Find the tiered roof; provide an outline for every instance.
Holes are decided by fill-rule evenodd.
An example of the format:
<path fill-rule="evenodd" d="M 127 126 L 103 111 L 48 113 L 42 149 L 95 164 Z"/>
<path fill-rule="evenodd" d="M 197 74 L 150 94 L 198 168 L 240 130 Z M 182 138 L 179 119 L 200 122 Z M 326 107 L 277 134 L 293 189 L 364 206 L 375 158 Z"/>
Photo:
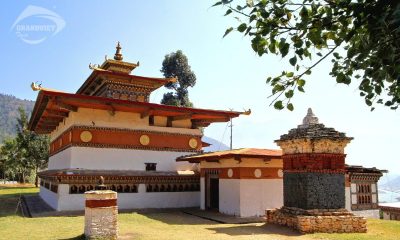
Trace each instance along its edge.
<path fill-rule="evenodd" d="M 67 93 L 43 88 L 32 83 L 32 90 L 40 90 L 32 114 L 29 124 L 29 129 L 38 133 L 45 134 L 51 133 L 68 116 L 70 112 L 75 112 L 80 108 L 86 108 L 106 110 L 112 114 L 116 111 L 139 113 L 141 118 L 152 116 L 163 116 L 167 117 L 169 121 L 173 121 L 187 119 L 191 120 L 193 128 L 205 127 L 214 122 L 227 122 L 232 118 L 237 117 L 241 114 L 249 114 L 249 112 L 239 112 L 179 107 L 150 103 L 144 100 L 136 100 L 115 98 L 102 94 L 101 89 L 108 88 L 116 85 L 129 88 L 126 92 L 133 91 L 140 91 L 131 94 L 142 94 L 142 91 L 149 94 L 153 90 L 175 79 L 165 78 L 153 78 L 137 76 L 128 74 L 140 63 L 133 64 L 122 61 L 123 57 L 120 51 L 120 44 L 118 43 L 114 60 L 107 59 L 100 67 L 92 67 L 93 72 L 80 88 L 76 94 Z"/>

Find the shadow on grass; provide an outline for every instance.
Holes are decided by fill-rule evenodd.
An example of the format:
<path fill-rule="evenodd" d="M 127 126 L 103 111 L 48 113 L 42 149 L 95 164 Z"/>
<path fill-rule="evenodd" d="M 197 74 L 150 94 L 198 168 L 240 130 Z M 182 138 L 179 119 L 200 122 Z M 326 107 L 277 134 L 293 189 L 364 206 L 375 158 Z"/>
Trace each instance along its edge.
<path fill-rule="evenodd" d="M 211 225 L 218 224 L 218 223 L 195 216 L 184 213 L 182 211 L 176 210 L 165 210 L 160 212 L 148 211 L 137 211 L 136 213 L 144 216 L 150 219 L 157 221 L 162 222 L 169 225 L 202 225 L 206 224 Z"/>
<path fill-rule="evenodd" d="M 265 224 L 260 226 L 252 225 L 240 225 L 232 227 L 218 227 L 212 228 L 214 227 L 206 228 L 209 230 L 217 232 L 215 233 L 220 233 L 230 235 L 230 236 L 249 235 L 249 236 L 254 235 L 268 234 L 281 235 L 286 236 L 297 237 L 303 235 L 298 232 L 289 228 L 277 225 L 271 224 Z"/>
<path fill-rule="evenodd" d="M 80 235 L 75 237 L 69 238 L 64 238 L 58 240 L 85 240 L 86 239 L 84 234 L 82 234 Z"/>

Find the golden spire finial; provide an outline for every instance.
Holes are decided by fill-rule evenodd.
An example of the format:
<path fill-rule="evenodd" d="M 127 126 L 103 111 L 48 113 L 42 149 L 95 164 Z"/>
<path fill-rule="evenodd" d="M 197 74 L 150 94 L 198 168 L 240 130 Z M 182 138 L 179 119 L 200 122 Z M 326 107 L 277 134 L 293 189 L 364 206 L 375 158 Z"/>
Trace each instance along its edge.
<path fill-rule="evenodd" d="M 114 57 L 115 60 L 122 61 L 123 59 L 123 55 L 122 57 L 120 42 L 118 41 L 117 43 L 115 56 Z"/>

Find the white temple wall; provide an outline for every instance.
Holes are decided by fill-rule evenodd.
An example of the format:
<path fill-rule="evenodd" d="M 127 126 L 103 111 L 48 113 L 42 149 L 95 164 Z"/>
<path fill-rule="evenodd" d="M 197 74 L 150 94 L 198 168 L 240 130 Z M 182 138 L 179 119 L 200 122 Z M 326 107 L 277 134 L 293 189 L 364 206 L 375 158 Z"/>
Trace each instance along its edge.
<path fill-rule="evenodd" d="M 345 187 L 345 208 L 349 211 L 351 211 L 351 188 L 349 187 Z"/>
<path fill-rule="evenodd" d="M 231 215 L 240 216 L 241 209 L 240 188 L 241 180 L 239 179 L 219 179 L 219 212 Z"/>
<path fill-rule="evenodd" d="M 205 210 L 205 190 L 206 192 L 205 185 L 205 179 L 206 178 L 202 177 L 200 179 L 200 209 Z"/>
<path fill-rule="evenodd" d="M 283 179 L 240 179 L 240 217 L 261 216 L 265 215 L 265 209 L 279 208 L 283 206 Z"/>
<path fill-rule="evenodd" d="M 371 210 L 354 211 L 351 212 L 353 213 L 357 216 L 361 216 L 366 218 L 379 219 L 380 217 L 379 213 L 379 209 L 369 209 Z"/>
<path fill-rule="evenodd" d="M 54 155 L 49 157 L 48 168 L 49 170 L 56 169 L 65 169 L 70 168 L 71 164 L 72 154 L 72 148 L 68 148 Z"/>
<path fill-rule="evenodd" d="M 202 134 L 199 129 L 191 129 L 191 124 L 190 119 L 174 121 L 172 123 L 172 127 L 166 127 L 166 117 L 155 116 L 155 126 L 149 126 L 148 117 L 140 118 L 140 113 L 133 113 L 116 111 L 114 116 L 105 110 L 83 108 L 79 108 L 77 112 L 70 112 L 68 117 L 62 122 L 59 125 L 50 135 L 51 141 L 55 139 L 67 129 L 74 125 L 82 126 L 88 126 L 92 127 L 94 122 L 94 127 L 105 127 L 138 130 L 161 132 L 188 134 L 201 136 Z"/>
<path fill-rule="evenodd" d="M 195 207 L 200 207 L 200 192 L 159 192 L 155 193 L 153 192 L 147 193 L 146 191 L 145 184 L 139 184 L 138 193 L 117 193 L 118 199 L 117 201 L 119 209 L 128 209 L 151 208 L 172 208 Z M 84 210 L 85 202 L 84 194 L 69 194 L 69 186 L 66 184 L 60 184 L 58 187 L 58 195 L 44 188 L 41 188 L 40 195 L 47 203 L 58 211 L 69 211 Z"/>
<path fill-rule="evenodd" d="M 42 186 L 40 186 L 40 190 L 39 195 L 48 205 L 54 209 L 58 210 L 58 194 L 55 193 L 49 190 Z"/>
<path fill-rule="evenodd" d="M 175 162 L 176 158 L 183 155 L 194 154 L 190 152 L 154 151 L 147 150 L 129 149 L 97 148 L 83 147 L 70 147 L 50 157 L 49 162 L 49 169 L 82 168 L 96 170 L 145 170 L 145 163 L 157 163 L 157 171 L 172 171 L 197 170 L 197 164 L 185 162 Z"/>

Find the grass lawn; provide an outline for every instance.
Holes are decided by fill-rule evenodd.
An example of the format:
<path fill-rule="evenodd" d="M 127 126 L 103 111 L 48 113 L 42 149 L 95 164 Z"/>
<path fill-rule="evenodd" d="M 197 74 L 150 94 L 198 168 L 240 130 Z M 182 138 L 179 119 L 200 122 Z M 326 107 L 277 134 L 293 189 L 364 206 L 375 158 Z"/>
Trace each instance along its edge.
<path fill-rule="evenodd" d="M 186 239 L 194 240 L 201 239 L 263 239 L 267 240 L 271 239 L 298 239 L 302 240 L 309 239 L 376 239 L 382 240 L 387 239 L 400 239 L 400 222 L 379 220 L 368 220 L 368 233 L 364 234 L 317 234 L 301 235 L 287 228 L 260 223 L 256 224 L 220 224 L 193 216 L 182 213 L 178 212 L 163 212 L 141 214 L 135 213 L 125 213 L 119 215 L 119 226 L 121 239 L 169 239 L 173 240 Z M 38 189 L 31 186 L 5 186 L 0 185 L 0 239 L 27 239 L 31 240 L 42 239 L 82 239 L 84 220 L 82 216 L 76 217 L 55 217 L 33 218 L 25 218 L 15 213 L 16 207 L 20 194 L 36 194 Z"/>

